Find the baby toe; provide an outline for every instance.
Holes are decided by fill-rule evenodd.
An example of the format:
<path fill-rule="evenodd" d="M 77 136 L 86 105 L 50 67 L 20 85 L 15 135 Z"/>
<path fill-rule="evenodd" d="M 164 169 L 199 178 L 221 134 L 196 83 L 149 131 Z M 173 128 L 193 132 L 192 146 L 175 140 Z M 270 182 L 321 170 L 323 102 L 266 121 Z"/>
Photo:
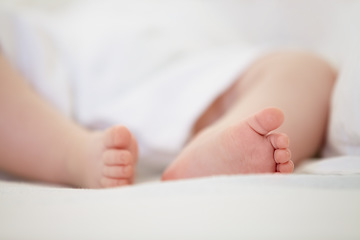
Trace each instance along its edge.
<path fill-rule="evenodd" d="M 292 173 L 294 169 L 294 164 L 291 160 L 285 163 L 277 164 L 277 172 L 284 173 Z"/>
<path fill-rule="evenodd" d="M 132 177 L 134 172 L 133 167 L 134 166 L 128 165 L 126 166 L 104 166 L 103 169 L 103 174 L 105 177 L 112 178 L 128 178 Z"/>
<path fill-rule="evenodd" d="M 267 136 L 272 145 L 275 149 L 279 149 L 288 148 L 289 146 L 289 138 L 286 134 L 282 133 L 272 133 Z"/>
<path fill-rule="evenodd" d="M 128 165 L 133 163 L 133 157 L 131 153 L 129 151 L 125 150 L 119 150 L 111 149 L 109 150 L 108 150 L 103 153 L 103 160 L 105 164 L 106 165 L 110 166 L 117 165 Z"/>
<path fill-rule="evenodd" d="M 276 149 L 274 153 L 274 159 L 276 163 L 284 163 L 288 162 L 291 158 L 291 154 L 290 150 L 286 148 L 287 149 Z"/>
<path fill-rule="evenodd" d="M 276 108 L 266 108 L 255 114 L 247 119 L 247 122 L 250 127 L 256 132 L 261 135 L 266 135 L 270 132 L 280 127 L 284 120 L 284 114 L 280 109 Z"/>
<path fill-rule="evenodd" d="M 116 126 L 114 127 L 110 128 L 106 131 L 104 140 L 106 148 L 127 148 L 131 144 L 132 136 L 129 130 L 124 126 Z"/>

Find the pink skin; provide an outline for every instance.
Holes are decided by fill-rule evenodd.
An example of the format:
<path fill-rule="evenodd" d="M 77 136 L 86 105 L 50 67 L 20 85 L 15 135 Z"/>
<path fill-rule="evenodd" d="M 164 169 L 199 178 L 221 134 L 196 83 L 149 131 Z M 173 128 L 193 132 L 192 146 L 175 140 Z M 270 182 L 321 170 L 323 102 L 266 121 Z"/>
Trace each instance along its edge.
<path fill-rule="evenodd" d="M 276 108 L 267 108 L 234 125 L 224 128 L 221 126 L 215 125 L 204 131 L 194 138 L 175 161 L 170 165 L 163 175 L 163 180 L 168 180 L 199 177 L 223 174 L 264 173 L 272 173 L 276 172 L 289 173 L 293 171 L 294 165 L 291 159 L 291 153 L 289 149 L 289 140 L 286 134 L 271 132 L 280 127 L 284 120 L 284 116 L 282 111 Z"/>
<path fill-rule="evenodd" d="M 166 169 L 162 177 L 163 180 L 169 180 L 225 174 L 260 173 L 270 173 L 274 172 L 289 173 L 293 171 L 294 165 L 314 155 L 322 145 L 324 138 L 328 119 L 329 101 L 336 76 L 336 70 L 322 59 L 310 53 L 289 51 L 271 53 L 256 60 L 238 79 L 235 83 L 212 103 L 195 124 L 193 130 L 193 137 L 173 163 Z M 292 144 L 290 153 L 289 146 L 289 138 Z"/>
<path fill-rule="evenodd" d="M 32 89 L 22 75 L 12 67 L 10 63 L 0 52 L 0 107 L 1 111 L 0 126 L 0 170 L 28 179 L 86 188 L 97 188 L 121 186 L 133 183 L 136 162 L 138 157 L 138 152 L 136 140 L 129 130 L 123 126 L 116 126 L 103 131 L 91 131 L 77 124 L 60 113 Z"/>
<path fill-rule="evenodd" d="M 127 185 L 133 183 L 137 158 L 137 144 L 134 137 L 126 127 L 122 126 L 116 126 L 110 128 L 103 132 L 95 133 L 89 143 L 88 154 L 84 163 L 81 167 L 85 169 L 84 173 L 81 180 L 79 180 L 80 185 L 88 186 L 94 188 L 103 188 Z M 72 172 L 78 173 L 80 169 L 76 169 Z"/>

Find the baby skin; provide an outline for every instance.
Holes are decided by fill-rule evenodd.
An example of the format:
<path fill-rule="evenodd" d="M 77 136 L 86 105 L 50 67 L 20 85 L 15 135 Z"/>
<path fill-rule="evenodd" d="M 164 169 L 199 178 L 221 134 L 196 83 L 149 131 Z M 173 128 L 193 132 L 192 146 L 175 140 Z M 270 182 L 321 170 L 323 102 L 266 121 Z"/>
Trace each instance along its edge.
<path fill-rule="evenodd" d="M 289 148 L 289 139 L 286 134 L 271 132 L 281 126 L 284 120 L 283 112 L 276 108 L 267 108 L 232 126 L 224 127 L 216 124 L 205 129 L 201 132 L 189 143 L 178 157 L 167 169 L 164 173 L 162 179 L 169 180 L 192 178 L 226 174 L 269 173 L 279 172 L 284 173 L 292 173 L 294 166 Z M 78 186 L 97 188 L 117 187 L 132 184 L 134 179 L 135 167 L 137 159 L 137 145 L 134 137 L 125 126 L 116 126 L 101 132 L 94 133 L 91 137 L 86 148 L 87 156 L 84 161 L 70 162 L 69 164 L 72 174 L 73 183 Z"/>
<path fill-rule="evenodd" d="M 127 128 L 123 126 L 115 126 L 104 131 L 91 134 L 90 139 L 85 147 L 85 156 L 82 161 L 70 161 L 68 170 L 70 168 L 72 182 L 69 184 L 90 188 L 104 188 L 122 186 L 132 184 L 134 180 L 135 170 L 138 152 L 135 138 Z"/>
<path fill-rule="evenodd" d="M 286 134 L 271 132 L 281 126 L 284 120 L 283 112 L 276 108 L 267 108 L 234 125 L 225 127 L 215 124 L 202 131 L 189 143 L 178 157 L 168 168 L 164 173 L 162 179 L 169 180 L 192 178 L 226 174 L 267 173 L 292 173 L 294 166 L 289 148 L 289 138 Z M 85 148 L 88 154 L 84 161 L 71 161 L 69 164 L 72 174 L 73 183 L 78 186 L 97 188 L 117 187 L 132 184 L 134 179 L 135 167 L 137 159 L 137 144 L 134 137 L 125 126 L 116 126 L 101 132 L 94 133 Z"/>
<path fill-rule="evenodd" d="M 211 126 L 198 134 L 185 148 L 178 157 L 163 174 L 163 180 L 170 180 L 191 178 L 225 174 L 266 173 L 280 172 L 285 173 L 292 173 L 294 166 L 289 148 L 289 140 L 286 134 L 271 132 L 281 126 L 284 119 L 282 111 L 276 108 L 267 108 L 239 123 L 225 128 L 218 125 Z M 94 133 L 86 148 L 89 155 L 85 157 L 85 161 L 71 161 L 69 164 L 72 174 L 73 183 L 78 186 L 94 188 L 102 188 L 123 186 L 133 184 L 137 154 L 137 145 L 134 137 L 125 126 L 116 126 L 101 132 Z"/>
<path fill-rule="evenodd" d="M 289 149 L 289 140 L 286 134 L 271 132 L 281 126 L 284 120 L 284 115 L 282 111 L 276 108 L 267 108 L 240 122 L 230 126 L 224 127 L 220 125 L 215 125 L 208 128 L 198 134 L 189 144 L 172 164 L 168 168 L 164 173 L 162 179 L 169 180 L 199 177 L 224 174 L 263 173 L 272 173 L 276 172 L 285 173 L 292 173 L 294 165 L 291 159 L 291 153 Z"/>

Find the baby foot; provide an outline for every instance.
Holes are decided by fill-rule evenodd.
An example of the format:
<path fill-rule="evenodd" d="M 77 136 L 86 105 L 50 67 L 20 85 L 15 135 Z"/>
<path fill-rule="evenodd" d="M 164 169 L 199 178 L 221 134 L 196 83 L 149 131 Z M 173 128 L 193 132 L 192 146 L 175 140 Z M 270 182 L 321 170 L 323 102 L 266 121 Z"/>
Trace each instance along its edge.
<path fill-rule="evenodd" d="M 200 133 L 188 145 L 178 157 L 166 170 L 163 175 L 163 180 L 179 179 L 224 174 L 259 173 L 269 173 L 273 172 L 292 173 L 294 166 L 291 160 L 291 154 L 289 148 L 289 140 L 286 134 L 280 133 L 273 133 L 272 131 L 280 127 L 284 120 L 284 116 L 282 111 L 276 108 L 266 108 L 234 126 L 214 126 L 207 129 Z"/>
<path fill-rule="evenodd" d="M 137 144 L 134 137 L 126 127 L 122 126 L 116 126 L 110 128 L 105 131 L 95 133 L 91 136 L 90 140 L 85 148 L 87 153 L 86 153 L 84 158 L 79 162 L 77 170 L 73 171 L 78 176 L 75 179 L 75 185 L 88 188 L 99 188 L 116 187 L 131 184 L 134 178 L 135 167 L 137 159 Z"/>

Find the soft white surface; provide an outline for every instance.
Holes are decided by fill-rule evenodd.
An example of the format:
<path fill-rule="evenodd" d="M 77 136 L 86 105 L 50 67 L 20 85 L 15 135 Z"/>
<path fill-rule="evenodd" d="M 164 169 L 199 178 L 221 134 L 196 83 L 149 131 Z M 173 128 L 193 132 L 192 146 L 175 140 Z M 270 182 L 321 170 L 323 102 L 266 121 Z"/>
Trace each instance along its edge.
<path fill-rule="evenodd" d="M 360 175 L 334 176 L 294 175 L 247 175 L 249 176 L 220 177 L 164 183 L 153 183 L 108 190 L 88 190 L 47 187 L 5 182 L 0 182 L 0 239 L 32 239 L 36 240 L 49 239 L 168 239 L 317 239 L 360 239 Z"/>
<path fill-rule="evenodd" d="M 360 233 L 360 165 L 352 166 L 353 174 L 346 170 L 354 159 L 342 157 L 319 161 L 310 161 L 298 170 L 296 174 L 288 175 L 273 174 L 264 175 L 223 176 L 161 183 L 156 172 L 148 173 L 147 178 L 142 179 L 143 183 L 128 187 L 104 190 L 74 189 L 5 180 L 0 181 L 0 239 L 55 239 L 197 239 L 344 239 L 360 239 Z M 332 171 L 335 166 L 337 171 Z"/>
<path fill-rule="evenodd" d="M 360 38 L 353 38 L 354 41 L 349 52 L 348 56 L 341 69 L 339 77 L 334 90 L 331 108 L 331 113 L 327 143 L 327 147 L 325 148 L 324 155 L 326 156 L 349 155 L 360 156 L 360 44 L 359 46 Z"/>
<path fill-rule="evenodd" d="M 329 175 L 330 174 L 338 175 L 349 174 L 360 174 L 360 156 L 354 156 L 348 155 L 350 156 L 344 156 L 328 158 L 316 159 L 311 160 L 300 166 L 296 170 L 296 172 L 301 173 L 317 174 L 321 175 L 325 174 Z"/>

